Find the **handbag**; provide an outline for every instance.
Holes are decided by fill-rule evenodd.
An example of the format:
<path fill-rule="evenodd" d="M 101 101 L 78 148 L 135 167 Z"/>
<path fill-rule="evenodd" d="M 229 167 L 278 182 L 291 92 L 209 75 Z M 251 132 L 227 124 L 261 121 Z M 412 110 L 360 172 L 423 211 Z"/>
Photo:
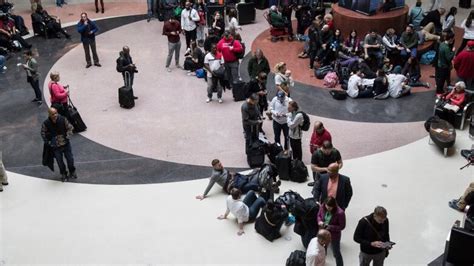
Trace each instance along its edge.
<path fill-rule="evenodd" d="M 364 220 L 368 223 L 371 228 L 376 234 L 379 239 L 382 240 L 382 238 L 378 232 L 369 220 L 365 217 L 364 216 Z M 389 250 L 387 249 L 385 249 L 385 257 L 388 257 L 389 253 Z"/>
<path fill-rule="evenodd" d="M 225 75 L 225 69 L 223 65 L 221 65 L 217 70 L 213 71 L 213 76 L 214 76 L 220 79 L 224 79 Z"/>

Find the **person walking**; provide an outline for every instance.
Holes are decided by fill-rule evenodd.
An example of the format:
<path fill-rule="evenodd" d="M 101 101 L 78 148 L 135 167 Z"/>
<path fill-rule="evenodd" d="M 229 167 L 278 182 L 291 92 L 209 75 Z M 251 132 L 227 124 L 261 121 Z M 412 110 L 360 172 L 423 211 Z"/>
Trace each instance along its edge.
<path fill-rule="evenodd" d="M 73 132 L 73 127 L 66 118 L 60 116 L 55 108 L 48 108 L 48 118 L 42 123 L 41 134 L 42 138 L 46 145 L 50 147 L 53 151 L 54 156 L 59 166 L 61 177 L 61 181 L 64 182 L 70 178 L 77 179 L 76 170 L 70 142 L 69 139 Z M 64 164 L 63 156 L 65 157 L 67 162 L 67 168 L 69 171 L 69 175 Z"/>
<path fill-rule="evenodd" d="M 179 64 L 179 60 L 181 44 L 180 39 L 180 34 L 182 31 L 181 25 L 175 17 L 171 16 L 168 21 L 165 22 L 163 28 L 163 32 L 162 34 L 167 36 L 168 40 L 168 54 L 166 64 L 166 68 L 168 72 L 171 72 L 170 65 L 173 54 L 174 52 L 175 58 L 175 64 L 176 68 L 182 68 Z"/>
<path fill-rule="evenodd" d="M 27 81 L 31 86 L 33 89 L 35 94 L 35 98 L 31 102 L 35 102 L 39 105 L 43 104 L 42 103 L 42 95 L 39 83 L 39 78 L 38 65 L 37 60 L 33 58 L 33 54 L 31 50 L 27 50 L 24 54 L 25 59 L 26 63 L 21 65 L 24 69 L 26 71 L 27 77 Z"/>
<path fill-rule="evenodd" d="M 96 48 L 95 36 L 99 29 L 94 21 L 90 20 L 85 12 L 81 14 L 81 18 L 77 25 L 77 30 L 81 35 L 81 40 L 85 53 L 86 63 L 86 68 L 92 67 L 91 60 L 90 51 L 92 51 L 94 66 L 101 67 L 97 53 Z"/>
<path fill-rule="evenodd" d="M 198 13 L 194 8 L 193 10 L 191 2 L 187 1 L 185 4 L 185 9 L 182 11 L 181 16 L 181 25 L 183 29 L 185 34 L 186 44 L 186 48 L 190 50 L 190 46 L 191 40 L 192 40 L 196 41 L 197 35 L 197 25 L 196 23 L 200 21 L 200 18 Z"/>

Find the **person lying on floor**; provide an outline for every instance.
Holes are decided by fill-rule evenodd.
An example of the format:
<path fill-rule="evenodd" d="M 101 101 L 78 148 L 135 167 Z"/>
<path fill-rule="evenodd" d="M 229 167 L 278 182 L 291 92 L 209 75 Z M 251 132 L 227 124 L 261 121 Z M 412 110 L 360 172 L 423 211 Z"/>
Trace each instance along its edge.
<path fill-rule="evenodd" d="M 226 204 L 227 208 L 225 213 L 216 218 L 222 220 L 226 219 L 230 213 L 237 218 L 239 229 L 240 230 L 236 233 L 240 236 L 245 233 L 243 229 L 245 223 L 249 222 L 253 222 L 257 216 L 260 210 L 266 203 L 265 199 L 261 197 L 257 197 L 255 191 L 249 191 L 243 200 L 240 200 L 242 193 L 238 188 L 233 188 L 230 193 L 226 200 Z"/>
<path fill-rule="evenodd" d="M 207 187 L 202 195 L 198 195 L 194 198 L 201 200 L 202 200 L 207 197 L 208 194 L 214 185 L 216 183 L 224 189 L 226 184 L 228 180 L 229 174 L 228 172 L 223 166 L 219 159 L 214 159 L 211 163 L 212 167 L 213 167 L 211 176 Z"/>

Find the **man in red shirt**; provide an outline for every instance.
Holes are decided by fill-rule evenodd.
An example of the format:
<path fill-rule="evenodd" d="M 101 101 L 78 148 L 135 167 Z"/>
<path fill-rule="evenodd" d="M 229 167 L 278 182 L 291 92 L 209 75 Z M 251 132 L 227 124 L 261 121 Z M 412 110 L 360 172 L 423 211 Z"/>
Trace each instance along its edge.
<path fill-rule="evenodd" d="M 229 83 L 228 86 L 232 87 L 234 82 L 239 80 L 239 60 L 236 54 L 243 52 L 243 48 L 241 44 L 238 40 L 234 40 L 232 36 L 229 31 L 225 31 L 222 39 L 218 42 L 217 46 L 217 50 L 221 53 L 224 59 L 224 65 L 227 79 Z"/>
<path fill-rule="evenodd" d="M 472 40 L 467 43 L 468 48 L 464 50 L 457 55 L 454 60 L 454 67 L 456 70 L 458 77 L 464 81 L 466 85 L 466 89 L 470 91 L 474 90 L 473 82 L 474 76 L 474 40 Z"/>
<path fill-rule="evenodd" d="M 172 15 L 169 20 L 164 23 L 163 30 L 162 34 L 168 36 L 168 54 L 166 64 L 166 68 L 169 73 L 172 70 L 169 68 L 173 54 L 175 54 L 175 62 L 176 68 L 182 68 L 179 64 L 179 59 L 181 43 L 180 40 L 180 34 L 182 31 L 181 26 L 178 20 Z"/>
<path fill-rule="evenodd" d="M 310 144 L 310 150 L 311 154 L 313 154 L 315 150 L 321 147 L 324 141 L 327 141 L 332 142 L 332 138 L 330 133 L 325 129 L 323 123 L 319 121 L 316 121 L 314 125 L 314 129 L 311 137 Z"/>

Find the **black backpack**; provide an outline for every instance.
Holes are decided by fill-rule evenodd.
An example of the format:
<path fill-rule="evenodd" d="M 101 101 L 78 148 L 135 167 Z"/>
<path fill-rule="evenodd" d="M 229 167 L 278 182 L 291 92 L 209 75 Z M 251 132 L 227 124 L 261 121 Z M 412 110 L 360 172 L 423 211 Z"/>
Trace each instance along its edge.
<path fill-rule="evenodd" d="M 304 251 L 298 250 L 292 251 L 286 262 L 286 266 L 306 266 L 306 254 Z"/>
<path fill-rule="evenodd" d="M 259 217 L 255 220 L 255 227 L 256 231 L 267 239 L 267 240 L 272 241 L 277 238 L 281 237 L 280 231 L 281 227 L 288 217 L 288 212 L 286 208 L 282 208 L 280 204 L 277 204 L 270 200 L 269 200 L 263 208 L 261 213 Z"/>
<path fill-rule="evenodd" d="M 240 42 L 242 47 L 242 51 L 237 53 L 238 52 L 234 52 L 234 55 L 239 59 L 243 59 L 245 55 L 245 51 L 246 47 L 244 43 L 242 42 Z M 235 40 L 233 40 L 231 45 L 233 46 Z"/>
<path fill-rule="evenodd" d="M 281 204 L 286 206 L 287 209 L 291 212 L 293 212 L 295 208 L 296 202 L 304 202 L 304 198 L 298 193 L 291 190 L 289 190 L 282 195 L 278 197 L 275 201 L 275 203 Z"/>
<path fill-rule="evenodd" d="M 333 69 L 330 65 L 326 65 L 326 66 L 321 67 L 315 70 L 315 74 L 316 78 L 320 79 L 324 79 L 325 75 L 330 72 L 334 70 Z"/>
<path fill-rule="evenodd" d="M 291 162 L 290 179 L 290 180 L 296 182 L 301 183 L 306 182 L 308 175 L 308 171 L 306 165 L 301 160 L 295 159 Z"/>
<path fill-rule="evenodd" d="M 311 124 L 309 116 L 304 112 L 302 111 L 297 112 L 301 114 L 302 114 L 303 118 L 303 123 L 300 127 L 300 129 L 304 131 L 308 131 L 310 127 Z"/>

